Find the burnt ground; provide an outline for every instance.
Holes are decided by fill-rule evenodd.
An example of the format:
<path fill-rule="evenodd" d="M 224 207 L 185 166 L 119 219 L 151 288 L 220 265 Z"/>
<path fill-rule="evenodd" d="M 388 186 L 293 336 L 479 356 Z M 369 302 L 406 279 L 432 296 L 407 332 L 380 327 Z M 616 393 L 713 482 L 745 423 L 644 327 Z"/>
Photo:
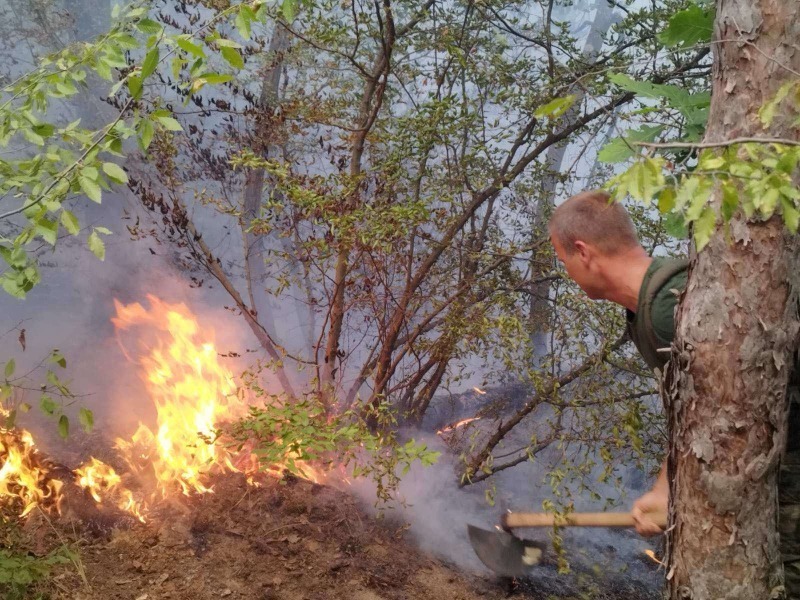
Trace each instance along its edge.
<path fill-rule="evenodd" d="M 619 577 L 609 581 L 600 573 L 589 572 L 566 578 L 555 577 L 553 566 L 543 566 L 542 576 L 530 581 L 513 581 L 464 573 L 414 548 L 403 523 L 368 516 L 353 497 L 335 489 L 292 478 L 283 483 L 267 478 L 259 489 L 248 486 L 241 475 L 231 474 L 215 479 L 215 493 L 190 498 L 159 508 L 146 525 L 118 515 L 101 515 L 69 500 L 59 520 L 33 514 L 26 526 L 34 552 L 40 553 L 67 540 L 78 546 L 85 582 L 74 567 L 59 570 L 37 592 L 55 600 L 209 600 L 218 598 L 268 600 L 460 600 L 512 598 L 538 600 L 591 598 L 599 600 L 649 600 L 658 597 L 654 590 Z"/>

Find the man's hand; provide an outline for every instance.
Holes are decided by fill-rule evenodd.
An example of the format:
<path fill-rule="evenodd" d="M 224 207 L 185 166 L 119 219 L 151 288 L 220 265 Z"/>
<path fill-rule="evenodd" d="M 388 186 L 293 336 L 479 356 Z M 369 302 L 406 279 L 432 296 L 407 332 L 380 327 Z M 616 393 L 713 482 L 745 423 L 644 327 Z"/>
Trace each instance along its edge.
<path fill-rule="evenodd" d="M 666 514 L 668 507 L 668 491 L 665 487 L 655 486 L 653 489 L 642 496 L 634 503 L 631 513 L 635 523 L 636 530 L 641 536 L 649 537 L 663 533 L 662 528 L 649 518 L 649 514 L 659 513 Z"/>
<path fill-rule="evenodd" d="M 658 477 L 651 490 L 639 498 L 634 504 L 631 513 L 635 523 L 636 530 L 640 535 L 648 537 L 659 534 L 663 532 L 662 528 L 653 521 L 649 516 L 653 514 L 666 514 L 668 510 L 669 486 L 667 479 L 667 466 L 665 461 L 662 465 Z"/>

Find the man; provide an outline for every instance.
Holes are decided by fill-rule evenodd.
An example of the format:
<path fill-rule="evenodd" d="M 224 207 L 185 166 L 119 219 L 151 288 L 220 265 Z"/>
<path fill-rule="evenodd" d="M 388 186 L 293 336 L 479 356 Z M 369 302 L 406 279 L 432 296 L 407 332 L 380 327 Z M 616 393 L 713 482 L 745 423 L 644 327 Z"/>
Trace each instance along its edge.
<path fill-rule="evenodd" d="M 651 368 L 662 370 L 670 356 L 669 349 L 675 332 L 674 314 L 679 294 L 686 287 L 688 262 L 683 260 L 650 257 L 640 244 L 633 224 L 622 204 L 610 202 L 610 196 L 604 191 L 587 191 L 572 197 L 556 208 L 549 222 L 550 237 L 557 255 L 564 265 L 568 274 L 591 299 L 609 300 L 625 307 L 628 332 L 645 361 Z M 781 468 L 780 499 L 780 532 L 788 598 L 800 598 L 800 440 L 790 434 L 788 449 Z M 667 510 L 669 488 L 664 463 L 653 488 L 635 502 L 632 510 L 637 532 L 647 536 L 662 533 L 661 529 L 647 515 Z M 794 409 L 798 399 L 797 384 L 793 383 L 788 391 L 793 408 L 790 412 L 790 432 L 797 431 L 800 424 L 800 411 Z M 795 369 L 795 375 L 800 374 L 800 369 Z"/>

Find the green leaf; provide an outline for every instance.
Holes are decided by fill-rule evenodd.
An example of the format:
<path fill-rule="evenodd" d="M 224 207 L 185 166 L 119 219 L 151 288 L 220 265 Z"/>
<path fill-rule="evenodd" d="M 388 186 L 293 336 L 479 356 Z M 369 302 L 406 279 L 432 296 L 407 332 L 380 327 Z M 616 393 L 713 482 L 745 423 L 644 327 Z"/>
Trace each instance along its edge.
<path fill-rule="evenodd" d="M 40 409 L 46 414 L 50 416 L 54 415 L 58 407 L 58 405 L 54 402 L 50 396 L 43 394 L 40 400 Z"/>
<path fill-rule="evenodd" d="M 27 256 L 24 250 L 20 247 L 8 248 L 0 246 L 0 255 L 11 267 L 18 268 L 24 267 L 28 262 Z"/>
<path fill-rule="evenodd" d="M 135 37 L 131 35 L 127 34 L 121 34 L 117 36 L 116 35 L 115 40 L 120 47 L 127 50 L 134 50 L 138 48 L 139 44 Z"/>
<path fill-rule="evenodd" d="M 43 146 L 45 142 L 44 138 L 36 133 L 31 129 L 23 128 L 19 130 L 28 142 L 38 146 Z"/>
<path fill-rule="evenodd" d="M 779 105 L 787 96 L 792 89 L 798 85 L 797 80 L 790 80 L 790 81 L 782 85 L 774 96 L 759 109 L 758 115 L 763 124 L 768 127 L 772 124 Z"/>
<path fill-rule="evenodd" d="M 156 119 L 164 128 L 170 131 L 183 131 L 183 129 L 179 122 L 175 119 L 171 117 L 165 116 L 157 116 Z"/>
<path fill-rule="evenodd" d="M 727 222 L 731 219 L 738 207 L 739 203 L 739 193 L 735 186 L 729 183 L 724 183 L 722 186 L 722 193 L 721 214 L 725 222 Z"/>
<path fill-rule="evenodd" d="M 223 38 L 219 38 L 213 41 L 221 48 L 224 47 L 236 48 L 239 49 L 243 48 L 242 44 L 239 43 L 232 40 L 227 39 Z"/>
<path fill-rule="evenodd" d="M 133 98 L 137 99 L 141 97 L 143 89 L 143 82 L 142 77 L 136 75 L 132 75 L 127 78 L 127 85 L 130 93 Z"/>
<path fill-rule="evenodd" d="M 146 118 L 141 120 L 137 128 L 137 132 L 139 137 L 139 145 L 142 151 L 146 151 L 152 140 L 154 133 L 153 122 Z"/>
<path fill-rule="evenodd" d="M 36 125 L 32 128 L 35 133 L 43 138 L 47 138 L 53 135 L 55 128 L 52 124 L 45 123 Z"/>
<path fill-rule="evenodd" d="M 791 233 L 796 234 L 798 231 L 798 225 L 800 225 L 800 214 L 794 202 L 793 202 L 788 198 L 782 195 L 781 201 L 784 223 Z"/>
<path fill-rule="evenodd" d="M 180 48 L 188 53 L 201 58 L 205 56 L 204 51 L 202 47 L 192 42 L 188 39 L 184 37 L 179 37 L 175 39 L 175 42 L 178 46 Z"/>
<path fill-rule="evenodd" d="M 628 192 L 632 197 L 644 202 L 649 202 L 653 197 L 664 185 L 664 177 L 661 169 L 664 162 L 662 158 L 646 158 L 634 164 L 629 171 Z"/>
<path fill-rule="evenodd" d="M 557 98 L 536 109 L 534 116 L 538 118 L 542 118 L 547 117 L 555 119 L 563 115 L 574 103 L 577 97 L 576 95 L 568 95 L 568 96 Z"/>
<path fill-rule="evenodd" d="M 104 243 L 95 230 L 93 231 L 88 238 L 88 246 L 90 250 L 94 253 L 97 258 L 103 261 L 105 257 L 105 247 Z"/>
<path fill-rule="evenodd" d="M 118 165 L 114 163 L 110 162 L 104 162 L 102 166 L 103 170 L 111 179 L 117 183 L 123 184 L 128 182 L 128 177 L 126 172 Z"/>
<path fill-rule="evenodd" d="M 664 130 L 664 126 L 645 126 L 637 130 L 632 130 L 626 131 L 623 137 L 619 137 L 612 140 L 602 148 L 597 157 L 600 162 L 609 163 L 615 163 L 622 162 L 638 154 L 638 149 L 632 142 L 651 142 Z"/>
<path fill-rule="evenodd" d="M 59 419 L 58 424 L 58 432 L 62 439 L 66 439 L 69 435 L 69 420 L 66 415 L 62 414 Z"/>
<path fill-rule="evenodd" d="M 697 118 L 703 118 L 696 115 L 697 109 L 704 109 L 710 105 L 710 93 L 706 92 L 691 94 L 679 86 L 664 84 L 655 84 L 644 81 L 637 81 L 624 73 L 615 73 L 607 77 L 611 82 L 626 90 L 631 91 L 642 97 L 657 99 L 664 99 L 673 107 L 688 116 L 693 115 Z"/>
<path fill-rule="evenodd" d="M 766 218 L 771 217 L 777 206 L 780 197 L 780 193 L 778 189 L 774 187 L 769 187 L 762 196 L 761 203 L 761 214 Z"/>
<path fill-rule="evenodd" d="M 233 76 L 228 74 L 205 73 L 200 77 L 204 82 L 204 84 L 208 84 L 212 85 L 224 83 L 231 81 L 233 78 Z"/>
<path fill-rule="evenodd" d="M 242 4 L 235 20 L 235 24 L 241 36 L 245 39 L 249 40 L 251 35 L 251 23 L 254 18 L 254 14 L 252 12 L 246 5 Z"/>
<path fill-rule="evenodd" d="M 90 409 L 82 408 L 79 410 L 78 419 L 80 424 L 83 428 L 86 433 L 90 433 L 94 426 L 94 420 L 93 413 Z"/>
<path fill-rule="evenodd" d="M 15 275 L 10 273 L 0 274 L 0 282 L 5 292 L 14 297 L 21 299 L 25 299 L 27 293 L 24 288 L 17 283 Z"/>
<path fill-rule="evenodd" d="M 57 241 L 58 229 L 58 223 L 47 219 L 41 218 L 36 222 L 35 229 L 35 233 L 51 245 L 54 247 Z"/>
<path fill-rule="evenodd" d="M 796 148 L 793 148 L 784 150 L 776 166 L 776 170 L 791 176 L 791 175 L 797 167 L 798 163 L 800 160 L 800 149 Z"/>
<path fill-rule="evenodd" d="M 674 238 L 679 239 L 686 239 L 688 235 L 688 230 L 686 226 L 684 218 L 682 214 L 678 212 L 671 212 L 666 217 L 664 221 L 664 227 L 667 233 Z"/>
<path fill-rule="evenodd" d="M 153 20 L 148 18 L 144 18 L 139 21 L 136 26 L 142 33 L 149 34 L 159 34 L 162 30 L 161 25 L 157 22 Z"/>
<path fill-rule="evenodd" d="M 297 11 L 297 0 L 283 0 L 281 7 L 281 10 L 283 18 L 287 23 L 292 23 L 296 15 Z"/>
<path fill-rule="evenodd" d="M 229 47 L 221 47 L 221 53 L 224 59 L 233 67 L 237 69 L 240 69 L 244 67 L 244 61 L 240 53 L 236 49 Z"/>
<path fill-rule="evenodd" d="M 706 206 L 698 219 L 693 223 L 693 231 L 698 253 L 707 245 L 710 240 L 711 236 L 714 232 L 716 224 L 716 215 L 714 211 L 710 206 Z"/>
<path fill-rule="evenodd" d="M 13 374 L 15 370 L 15 359 L 11 359 L 6 363 L 4 371 L 5 375 L 7 379 L 13 376 Z"/>
<path fill-rule="evenodd" d="M 176 55 L 171 62 L 171 66 L 172 74 L 173 78 L 177 80 L 180 76 L 180 72 L 187 61 L 180 56 Z"/>
<path fill-rule="evenodd" d="M 675 205 L 676 192 L 672 187 L 668 187 L 659 192 L 658 204 L 659 211 L 663 214 L 670 213 L 674 209 Z"/>
<path fill-rule="evenodd" d="M 112 231 L 105 227 L 100 226 L 96 226 L 93 230 L 101 234 L 108 235 L 112 235 L 113 233 Z"/>
<path fill-rule="evenodd" d="M 711 187 L 709 184 L 710 179 L 706 177 L 697 177 L 690 176 L 682 178 L 680 185 L 677 188 L 675 207 L 677 211 L 683 211 L 686 206 L 693 202 L 698 202 L 705 203 L 711 192 Z"/>
<path fill-rule="evenodd" d="M 124 78 L 118 81 L 114 84 L 109 92 L 107 97 L 111 97 L 115 96 L 122 87 L 122 86 L 128 82 L 128 79 Z"/>
<path fill-rule="evenodd" d="M 686 222 L 692 222 L 699 219 L 707 206 L 713 190 L 713 183 L 703 178 L 699 181 L 695 192 L 691 196 L 688 203 L 688 208 L 686 211 Z"/>
<path fill-rule="evenodd" d="M 101 189 L 97 183 L 88 177 L 85 170 L 79 176 L 79 184 L 81 189 L 89 199 L 97 203 L 101 203 L 102 195 Z"/>
<path fill-rule="evenodd" d="M 659 34 L 658 38 L 661 43 L 668 47 L 674 47 L 685 48 L 710 42 L 713 32 L 714 10 L 704 10 L 696 5 L 692 5 L 688 9 L 678 12 L 670 18 L 667 28 Z"/>
<path fill-rule="evenodd" d="M 62 368 L 66 368 L 67 363 L 65 358 L 58 350 L 54 350 L 50 357 L 50 361 L 58 365 Z"/>
<path fill-rule="evenodd" d="M 719 155 L 713 150 L 709 150 L 707 149 L 702 152 L 698 160 L 697 169 L 705 171 L 713 171 L 722 169 L 726 165 L 726 161 L 724 157 Z"/>
<path fill-rule="evenodd" d="M 159 61 L 159 49 L 157 45 L 147 53 L 142 65 L 141 76 L 143 80 L 150 76 L 155 70 Z"/>

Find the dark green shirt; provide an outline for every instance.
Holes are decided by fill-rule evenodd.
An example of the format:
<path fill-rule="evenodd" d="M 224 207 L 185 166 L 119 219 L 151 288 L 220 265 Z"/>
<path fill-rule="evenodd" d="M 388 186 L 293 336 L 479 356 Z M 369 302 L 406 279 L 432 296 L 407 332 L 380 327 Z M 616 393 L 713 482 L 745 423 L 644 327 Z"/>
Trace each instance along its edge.
<path fill-rule="evenodd" d="M 673 341 L 675 330 L 675 307 L 678 301 L 678 294 L 685 289 L 687 281 L 687 271 L 683 270 L 672 277 L 666 283 L 656 294 L 651 308 L 653 329 L 660 340 L 667 346 Z M 655 271 L 662 266 L 666 259 L 660 257 L 654 259 L 645 274 L 640 293 L 646 288 L 649 281 Z"/>
<path fill-rule="evenodd" d="M 654 259 L 646 271 L 640 289 L 636 312 L 626 311 L 628 330 L 638 350 L 651 368 L 662 368 L 669 357 L 669 353 L 660 351 L 669 347 L 675 335 L 675 307 L 678 301 L 678 295 L 685 288 L 687 279 L 686 261 L 659 257 Z"/>

